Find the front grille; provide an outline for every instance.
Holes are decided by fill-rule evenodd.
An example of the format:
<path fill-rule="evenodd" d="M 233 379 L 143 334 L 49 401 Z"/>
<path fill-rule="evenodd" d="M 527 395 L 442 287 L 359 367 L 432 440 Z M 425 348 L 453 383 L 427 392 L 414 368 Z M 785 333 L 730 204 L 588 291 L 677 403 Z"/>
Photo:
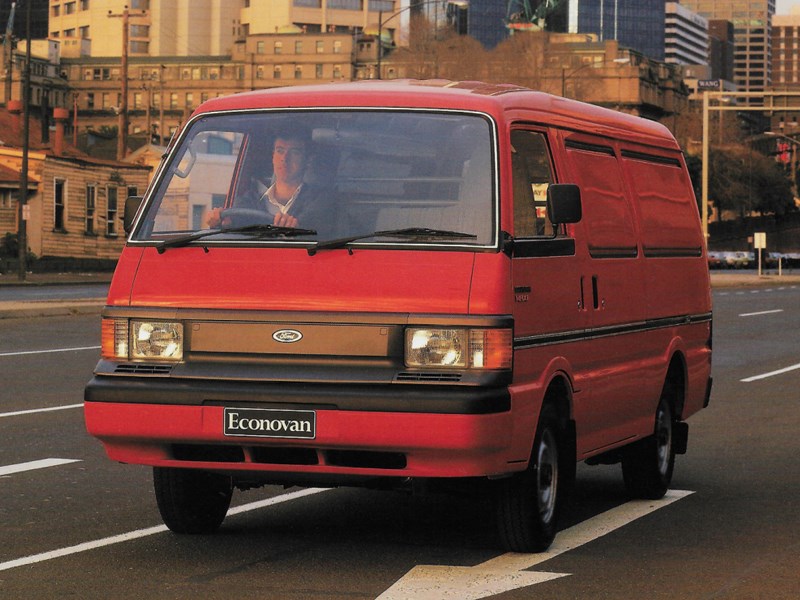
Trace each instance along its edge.
<path fill-rule="evenodd" d="M 258 446 L 251 447 L 209 444 L 173 444 L 170 448 L 171 457 L 176 460 L 189 462 L 236 463 L 311 466 L 323 464 L 319 457 L 324 457 L 324 464 L 335 467 L 393 470 L 405 469 L 407 465 L 407 457 L 404 453 L 351 450 L 320 450 L 304 447 L 280 447 Z"/>
<path fill-rule="evenodd" d="M 462 376 L 461 373 L 450 373 L 434 372 L 430 373 L 416 372 L 402 372 L 397 374 L 396 381 L 400 381 L 409 382 L 413 381 L 420 382 L 442 382 L 451 383 L 461 381 Z"/>
<path fill-rule="evenodd" d="M 117 374 L 136 375 L 159 375 L 163 376 L 168 375 L 171 373 L 173 367 L 169 365 L 139 364 L 122 364 L 117 366 L 114 372 Z"/>

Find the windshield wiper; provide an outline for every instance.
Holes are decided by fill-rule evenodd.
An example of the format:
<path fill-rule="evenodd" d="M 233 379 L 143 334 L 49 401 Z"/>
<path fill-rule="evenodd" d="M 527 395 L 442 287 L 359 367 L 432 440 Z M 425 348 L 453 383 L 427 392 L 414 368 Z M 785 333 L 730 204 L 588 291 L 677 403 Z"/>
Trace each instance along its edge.
<path fill-rule="evenodd" d="M 319 250 L 343 248 L 347 247 L 351 243 L 360 240 L 376 237 L 388 237 L 433 238 L 468 239 L 478 238 L 475 234 L 446 230 L 418 227 L 412 227 L 399 229 L 378 231 L 368 234 L 357 235 L 320 242 L 312 247 L 308 248 L 308 253 L 311 257 Z"/>
<path fill-rule="evenodd" d="M 251 234 L 258 238 L 278 236 L 285 236 L 290 237 L 308 235 L 317 235 L 317 230 L 272 225 L 272 224 L 263 223 L 261 224 L 254 224 L 238 227 L 229 227 L 217 229 L 211 229 L 203 230 L 165 240 L 157 244 L 156 247 L 159 254 L 163 253 L 166 249 L 185 246 L 192 242 L 215 235 L 236 233 Z"/>

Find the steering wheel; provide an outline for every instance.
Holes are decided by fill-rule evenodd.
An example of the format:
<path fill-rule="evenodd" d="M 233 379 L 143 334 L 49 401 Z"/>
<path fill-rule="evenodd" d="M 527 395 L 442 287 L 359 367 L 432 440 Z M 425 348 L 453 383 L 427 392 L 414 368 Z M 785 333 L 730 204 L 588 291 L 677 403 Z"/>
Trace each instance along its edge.
<path fill-rule="evenodd" d="M 233 227 L 241 227 L 249 225 L 271 223 L 270 214 L 264 210 L 236 207 L 232 207 L 222 210 L 220 213 L 221 222 L 226 223 L 226 226 Z"/>

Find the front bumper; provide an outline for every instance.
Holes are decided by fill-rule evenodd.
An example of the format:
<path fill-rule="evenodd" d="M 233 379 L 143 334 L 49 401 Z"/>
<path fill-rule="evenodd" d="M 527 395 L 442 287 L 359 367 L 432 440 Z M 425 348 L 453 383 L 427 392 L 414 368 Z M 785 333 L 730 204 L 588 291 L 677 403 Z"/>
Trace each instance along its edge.
<path fill-rule="evenodd" d="M 85 416 L 88 432 L 102 441 L 111 459 L 129 463 L 225 471 L 244 480 L 267 482 L 295 481 L 300 474 L 310 483 L 332 477 L 397 478 L 420 477 L 425 478 L 499 476 L 525 467 L 514 460 L 511 445 L 513 422 L 508 388 L 469 388 L 391 385 L 382 386 L 286 384 L 95 377 L 85 389 Z M 226 436 L 223 432 L 224 407 L 314 410 L 316 417 L 316 433 L 313 440 Z"/>

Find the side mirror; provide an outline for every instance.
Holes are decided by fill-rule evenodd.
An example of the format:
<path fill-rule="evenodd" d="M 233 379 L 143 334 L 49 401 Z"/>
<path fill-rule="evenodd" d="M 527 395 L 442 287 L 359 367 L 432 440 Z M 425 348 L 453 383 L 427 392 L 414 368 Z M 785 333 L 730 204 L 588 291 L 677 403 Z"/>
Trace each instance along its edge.
<path fill-rule="evenodd" d="M 547 211 L 549 220 L 556 225 L 579 222 L 582 217 L 581 195 L 579 186 L 574 184 L 552 184 L 548 187 L 547 194 Z"/>
<path fill-rule="evenodd" d="M 131 232 L 136 215 L 142 203 L 143 198 L 139 196 L 131 196 L 126 198 L 124 207 L 123 228 L 127 235 Z"/>

